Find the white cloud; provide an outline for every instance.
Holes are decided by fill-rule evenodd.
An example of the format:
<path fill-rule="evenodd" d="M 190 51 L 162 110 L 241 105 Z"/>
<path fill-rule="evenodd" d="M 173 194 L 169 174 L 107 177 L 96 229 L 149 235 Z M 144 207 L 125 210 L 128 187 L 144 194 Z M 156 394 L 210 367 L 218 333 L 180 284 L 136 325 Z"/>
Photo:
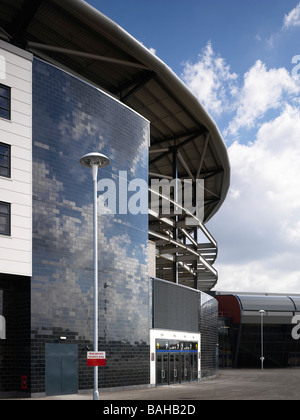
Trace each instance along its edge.
<path fill-rule="evenodd" d="M 234 73 L 231 73 L 230 68 L 222 57 L 216 55 L 209 41 L 206 46 L 198 57 L 197 63 L 185 62 L 182 77 L 187 85 L 193 92 L 208 111 L 216 115 L 220 115 L 226 109 L 230 108 L 230 104 L 237 91 L 235 82 L 238 76 Z"/>
<path fill-rule="evenodd" d="M 282 35 L 293 28 L 298 27 L 300 26 L 300 3 L 286 15 L 284 17 L 283 21 L 283 25 L 268 37 L 264 40 L 266 47 L 270 50 L 274 49 L 278 44 L 278 40 L 279 42 L 282 38 Z M 258 40 L 261 40 L 260 36 L 259 38 L 255 38 Z"/>
<path fill-rule="evenodd" d="M 289 12 L 289 14 L 285 15 L 284 22 L 284 29 L 289 29 L 296 26 L 300 26 L 300 2 L 296 7 Z"/>
<path fill-rule="evenodd" d="M 219 272 L 219 280 L 216 290 L 256 291 L 300 293 L 300 133 L 300 104 L 299 99 L 300 85 L 285 68 L 268 68 L 261 60 L 257 60 L 240 80 L 223 58 L 214 53 L 211 43 L 208 43 L 195 64 L 185 63 L 183 79 L 205 107 L 217 120 L 226 117 L 228 126 L 224 133 L 229 136 L 228 152 L 231 165 L 231 187 L 227 199 L 219 212 L 209 223 L 209 228 L 217 237 L 219 245 L 219 256 L 215 266 Z M 241 142 L 241 136 L 245 134 L 244 129 L 253 136 L 251 143 Z"/>
<path fill-rule="evenodd" d="M 210 229 L 213 234 L 218 231 L 219 255 L 216 266 L 219 271 L 220 279 L 216 289 L 221 290 L 287 292 L 300 293 L 300 265 L 299 261 L 300 249 L 300 145 L 299 137 L 300 129 L 300 109 L 287 105 L 283 111 L 277 118 L 262 125 L 257 134 L 256 140 L 251 144 L 245 145 L 235 142 L 229 147 L 228 151 L 232 169 L 232 184 L 231 191 L 223 207 L 210 223 Z"/>
<path fill-rule="evenodd" d="M 265 40 L 265 42 L 267 46 L 269 49 L 273 49 L 275 46 L 275 40 L 277 39 L 278 35 L 276 34 L 271 34 L 270 37 Z"/>
<path fill-rule="evenodd" d="M 150 49 L 149 47 L 149 50 L 152 54 L 156 55 L 156 49 L 151 47 Z"/>
<path fill-rule="evenodd" d="M 244 84 L 241 90 L 239 99 L 236 104 L 236 115 L 230 123 L 228 127 L 228 132 L 232 134 L 236 134 L 240 128 L 245 127 L 249 129 L 253 127 L 255 123 L 265 115 L 268 110 L 273 109 L 277 109 L 281 107 L 283 102 L 283 96 L 286 94 L 294 94 L 299 93 L 299 87 L 294 78 L 290 75 L 286 69 L 282 68 L 268 70 L 263 62 L 258 60 L 244 76 Z"/>
<path fill-rule="evenodd" d="M 215 53 L 209 41 L 198 58 L 196 63 L 185 62 L 182 77 L 186 84 L 197 97 L 206 109 L 216 118 L 226 115 L 232 117 L 227 127 L 224 132 L 225 137 L 235 137 L 239 135 L 239 130 L 244 128 L 251 129 L 262 119 L 269 110 L 277 110 L 279 114 L 290 99 L 291 95 L 295 95 L 300 93 L 300 87 L 295 78 L 284 68 L 279 68 L 267 69 L 266 65 L 260 60 L 257 60 L 253 66 L 246 72 L 242 80 L 239 80 L 238 75 L 232 72 L 229 65 L 227 65 L 226 60 Z"/>
<path fill-rule="evenodd" d="M 266 262 L 260 263 L 255 262 L 246 266 L 228 265 L 219 266 L 218 269 L 220 279 L 215 289 L 221 291 L 244 292 L 284 293 L 288 293 L 292 294 L 300 292 L 299 283 L 300 285 L 300 269 L 293 272 L 287 272 L 283 269 L 279 271 L 277 267 L 266 266 Z"/>

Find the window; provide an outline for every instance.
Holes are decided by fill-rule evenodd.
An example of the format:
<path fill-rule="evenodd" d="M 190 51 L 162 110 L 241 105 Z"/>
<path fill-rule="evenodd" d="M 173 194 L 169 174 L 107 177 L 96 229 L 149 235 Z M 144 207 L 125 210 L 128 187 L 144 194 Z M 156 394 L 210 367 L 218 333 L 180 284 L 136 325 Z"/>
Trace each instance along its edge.
<path fill-rule="evenodd" d="M 0 203 L 0 234 L 3 235 L 10 236 L 11 232 L 11 226 L 10 220 L 11 210 L 11 206 L 9 203 L 1 202 Z"/>
<path fill-rule="evenodd" d="M 0 143 L 0 176 L 2 176 L 10 178 L 11 176 L 11 150 L 10 146 L 3 143 Z"/>
<path fill-rule="evenodd" d="M 10 120 L 11 100 L 11 91 L 10 87 L 0 84 L 0 117 Z"/>

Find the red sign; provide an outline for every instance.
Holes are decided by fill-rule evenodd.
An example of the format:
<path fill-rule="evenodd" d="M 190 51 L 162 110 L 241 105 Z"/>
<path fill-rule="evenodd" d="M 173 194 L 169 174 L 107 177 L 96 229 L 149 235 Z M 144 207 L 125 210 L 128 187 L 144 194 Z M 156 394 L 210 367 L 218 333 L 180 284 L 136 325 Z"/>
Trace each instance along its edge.
<path fill-rule="evenodd" d="M 106 353 L 104 352 L 87 352 L 87 366 L 95 367 L 96 366 L 106 366 Z"/>
<path fill-rule="evenodd" d="M 22 375 L 21 378 L 21 389 L 26 390 L 27 390 L 27 377 L 26 375 Z"/>

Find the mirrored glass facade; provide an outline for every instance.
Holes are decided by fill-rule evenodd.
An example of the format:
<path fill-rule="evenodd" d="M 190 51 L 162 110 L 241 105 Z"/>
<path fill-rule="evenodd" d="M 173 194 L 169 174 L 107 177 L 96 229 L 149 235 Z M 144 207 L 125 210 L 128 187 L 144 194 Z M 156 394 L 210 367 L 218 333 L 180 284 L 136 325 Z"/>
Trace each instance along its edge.
<path fill-rule="evenodd" d="M 11 1 L 0 2 L 1 28 L 5 28 L 0 44 L 0 135 L 0 302 L 0 397 L 19 392 L 24 396 L 64 395 L 94 389 L 94 370 L 87 364 L 87 353 L 94 350 L 94 202 L 92 170 L 79 164 L 81 157 L 94 151 L 108 156 L 111 164 L 98 171 L 98 200 L 99 337 L 98 350 L 106 353 L 106 365 L 99 369 L 99 389 L 159 384 L 156 376 L 156 341 L 163 336 L 174 352 L 179 344 L 179 352 L 164 354 L 159 371 L 164 377 L 166 356 L 170 376 L 167 383 L 184 382 L 199 378 L 199 369 L 208 377 L 216 374 L 217 333 L 216 301 L 199 291 L 209 292 L 217 282 L 217 271 L 213 266 L 217 256 L 217 242 L 204 225 L 222 206 L 230 186 L 230 164 L 225 144 L 215 124 L 200 102 L 171 69 L 118 25 L 84 1 L 37 0 L 29 12 L 27 0 L 18 0 L 18 7 Z M 166 196 L 156 190 L 156 206 L 151 206 L 151 183 L 158 180 L 167 181 L 170 188 Z M 165 201 L 172 205 L 163 218 L 160 210 Z M 152 277 L 162 277 L 166 282 L 153 281 Z M 20 26 L 25 11 L 25 24 Z"/>
<path fill-rule="evenodd" d="M 87 366 L 87 350 L 93 351 L 94 318 L 93 245 L 93 192 L 92 171 L 79 165 L 79 159 L 85 154 L 95 150 L 110 157 L 111 165 L 99 170 L 98 181 L 107 180 L 106 185 L 115 185 L 115 213 L 102 195 L 98 195 L 99 211 L 98 217 L 99 275 L 99 351 L 107 352 L 106 366 L 99 369 L 99 388 L 107 388 L 150 385 L 151 361 L 157 363 L 154 370 L 164 377 L 167 359 L 168 381 L 153 380 L 158 385 L 188 382 L 204 378 L 214 377 L 217 373 L 217 301 L 203 292 L 166 281 L 149 278 L 148 267 L 148 212 L 135 213 L 123 208 L 124 203 L 129 203 L 134 192 L 129 187 L 130 182 L 137 179 L 145 182 L 148 194 L 148 152 L 150 131 L 149 122 L 129 108 L 88 83 L 35 57 L 33 61 L 32 125 L 32 277 L 0 275 L 0 315 L 6 317 L 6 339 L 0 340 L 0 396 L 18 392 L 28 396 L 62 394 L 93 389 L 93 369 Z M 180 332 L 183 337 L 176 341 L 168 341 L 169 351 L 150 354 L 150 332 L 153 328 Z M 196 335 L 200 340 L 184 339 L 185 334 Z"/>
<path fill-rule="evenodd" d="M 218 303 L 213 297 L 205 293 L 201 293 L 200 329 L 201 335 L 201 360 L 202 376 L 212 377 L 218 374 Z"/>
<path fill-rule="evenodd" d="M 116 199 L 118 203 L 123 194 L 127 194 L 126 186 L 133 178 L 148 179 L 148 158 L 149 124 L 145 119 L 104 93 L 73 76 L 38 59 L 34 59 L 33 66 L 33 274 L 31 283 L 32 393 L 45 392 L 45 344 L 57 342 L 64 335 L 67 344 L 78 344 L 79 389 L 93 389 L 93 369 L 86 367 L 87 347 L 93 350 L 93 196 L 92 171 L 79 165 L 79 160 L 84 154 L 95 151 L 108 155 L 112 163 L 109 167 L 99 170 L 99 178 L 112 180 L 116 186 Z M 99 263 L 99 350 L 107 352 L 107 366 L 100 370 L 100 387 L 125 386 L 149 383 L 149 286 L 147 266 L 148 214 L 108 214 L 98 215 Z M 119 171 L 126 173 L 125 189 L 120 189 Z"/>

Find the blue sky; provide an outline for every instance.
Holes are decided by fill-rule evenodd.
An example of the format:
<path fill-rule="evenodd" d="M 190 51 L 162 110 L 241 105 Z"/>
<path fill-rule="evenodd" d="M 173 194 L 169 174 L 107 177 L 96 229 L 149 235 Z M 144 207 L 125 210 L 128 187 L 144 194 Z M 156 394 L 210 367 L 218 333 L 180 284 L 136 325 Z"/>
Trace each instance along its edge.
<path fill-rule="evenodd" d="M 217 124 L 227 146 L 232 170 L 231 186 L 226 202 L 208 226 L 219 243 L 219 256 L 216 265 L 220 275 L 216 290 L 277 292 L 284 293 L 300 293 L 300 70 L 295 69 L 295 65 L 300 62 L 300 0 L 89 0 L 88 2 L 117 23 L 164 61 L 191 89 Z"/>
<path fill-rule="evenodd" d="M 281 64 L 286 60 L 286 64 L 290 65 L 290 56 L 294 53 L 293 49 L 297 46 L 297 33 L 285 33 L 278 42 L 279 51 L 271 51 L 264 41 L 281 31 L 284 15 L 297 6 L 299 0 L 155 0 L 89 0 L 89 3 L 116 22 L 147 47 L 155 49 L 158 56 L 164 61 L 180 76 L 182 66 L 182 62 L 195 59 L 210 39 L 215 51 L 222 55 L 232 67 L 233 71 L 240 73 L 245 72 L 254 61 L 258 58 L 265 60 L 271 66 Z"/>

